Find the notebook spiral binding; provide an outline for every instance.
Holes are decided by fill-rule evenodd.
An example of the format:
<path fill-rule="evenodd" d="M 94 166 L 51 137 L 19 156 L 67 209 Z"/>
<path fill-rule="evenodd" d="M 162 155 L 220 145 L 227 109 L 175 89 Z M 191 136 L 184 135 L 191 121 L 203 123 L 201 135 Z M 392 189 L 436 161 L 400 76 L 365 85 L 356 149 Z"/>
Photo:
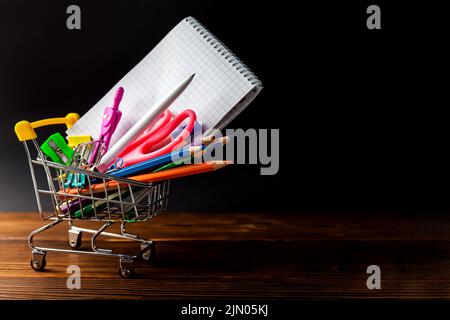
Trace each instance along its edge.
<path fill-rule="evenodd" d="M 194 18 L 193 17 L 189 17 L 185 20 L 209 43 L 237 70 L 253 85 L 256 85 L 262 87 L 262 83 L 254 73 L 226 46 L 219 40 L 203 25 Z"/>

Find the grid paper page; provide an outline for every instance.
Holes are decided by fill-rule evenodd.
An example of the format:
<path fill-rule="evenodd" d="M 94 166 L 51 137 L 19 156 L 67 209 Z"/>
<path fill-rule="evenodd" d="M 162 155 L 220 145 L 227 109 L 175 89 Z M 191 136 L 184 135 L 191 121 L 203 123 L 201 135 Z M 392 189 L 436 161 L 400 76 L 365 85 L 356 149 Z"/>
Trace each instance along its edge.
<path fill-rule="evenodd" d="M 195 111 L 205 130 L 213 128 L 220 129 L 239 113 L 254 98 L 261 88 L 260 84 L 254 84 L 222 55 L 217 50 L 207 39 L 204 33 L 199 32 L 191 23 L 197 21 L 192 18 L 185 18 L 167 34 L 165 38 L 142 60 L 126 75 L 71 128 L 67 131 L 67 135 L 91 135 L 95 138 L 99 137 L 102 115 L 105 107 L 112 105 L 116 89 L 121 85 L 124 89 L 124 94 L 120 107 L 122 118 L 111 140 L 111 146 L 151 107 L 191 74 L 196 74 L 192 82 L 177 100 L 169 108 L 175 115 L 185 109 L 191 109 Z"/>

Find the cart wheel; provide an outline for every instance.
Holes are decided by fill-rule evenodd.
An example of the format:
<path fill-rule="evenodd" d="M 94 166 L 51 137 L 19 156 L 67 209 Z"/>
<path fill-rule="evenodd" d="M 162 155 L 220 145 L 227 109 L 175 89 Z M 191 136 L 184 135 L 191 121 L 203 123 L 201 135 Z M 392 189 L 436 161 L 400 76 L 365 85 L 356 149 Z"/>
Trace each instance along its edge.
<path fill-rule="evenodd" d="M 121 258 L 119 261 L 119 266 L 120 264 L 119 270 L 119 274 L 123 279 L 127 279 L 132 277 L 134 273 L 134 263 L 133 259 L 125 258 Z"/>
<path fill-rule="evenodd" d="M 33 252 L 31 261 L 30 262 L 32 268 L 36 271 L 42 271 L 44 270 L 46 265 L 45 252 Z"/>
<path fill-rule="evenodd" d="M 134 273 L 134 268 L 119 268 L 119 274 L 123 279 L 127 279 L 132 277 Z"/>
<path fill-rule="evenodd" d="M 151 262 L 155 260 L 156 250 L 155 242 L 153 240 L 150 245 L 150 248 L 145 252 L 142 255 L 143 260 Z M 149 245 L 148 243 L 142 243 L 141 245 L 141 249 L 143 249 Z"/>
<path fill-rule="evenodd" d="M 81 247 L 82 241 L 82 232 L 74 230 L 70 230 L 68 231 L 69 237 L 69 246 L 74 249 L 78 249 Z"/>

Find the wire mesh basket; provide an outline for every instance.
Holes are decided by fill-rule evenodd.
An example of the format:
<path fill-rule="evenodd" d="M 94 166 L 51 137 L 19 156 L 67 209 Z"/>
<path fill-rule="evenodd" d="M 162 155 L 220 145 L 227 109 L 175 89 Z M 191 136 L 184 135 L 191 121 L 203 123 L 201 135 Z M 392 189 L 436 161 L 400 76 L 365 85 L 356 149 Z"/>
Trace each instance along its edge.
<path fill-rule="evenodd" d="M 170 180 L 154 183 L 146 183 L 112 176 L 107 173 L 101 173 L 93 170 L 103 152 L 102 142 L 96 141 L 81 144 L 77 146 L 68 165 L 61 164 L 47 160 L 37 141 L 37 136 L 34 129 L 43 126 L 57 124 L 65 124 L 69 128 L 78 120 L 79 116 L 73 113 L 61 118 L 53 118 L 34 122 L 22 121 L 16 124 L 15 130 L 19 139 L 24 145 L 30 169 L 34 190 L 41 219 L 53 221 L 48 224 L 30 233 L 28 243 L 32 250 L 31 266 L 36 270 L 41 271 L 46 267 L 46 251 L 112 256 L 119 258 L 120 265 L 119 270 L 121 277 L 128 278 L 133 274 L 134 266 L 134 259 L 141 257 L 146 260 L 151 260 L 155 249 L 154 241 L 141 239 L 136 235 L 126 232 L 125 227 L 126 223 L 141 222 L 149 221 L 154 217 L 167 209 L 169 194 Z M 38 247 L 33 242 L 33 238 L 38 234 L 50 229 L 63 221 L 68 221 L 69 249 L 62 249 L 50 247 Z M 141 243 L 141 249 L 134 255 L 113 253 L 111 249 L 98 249 L 95 241 L 99 235 L 136 241 Z M 75 221 L 81 221 L 104 222 L 99 229 L 88 229 L 75 226 Z M 91 251 L 74 250 L 80 248 L 82 233 L 91 234 Z M 116 222 L 120 222 L 120 233 L 111 233 L 104 231 Z M 45 197 L 51 204 L 51 211 L 45 210 Z M 45 184 L 39 183 L 37 178 L 39 173 L 44 177 Z M 93 159 L 93 150 L 100 150 Z"/>

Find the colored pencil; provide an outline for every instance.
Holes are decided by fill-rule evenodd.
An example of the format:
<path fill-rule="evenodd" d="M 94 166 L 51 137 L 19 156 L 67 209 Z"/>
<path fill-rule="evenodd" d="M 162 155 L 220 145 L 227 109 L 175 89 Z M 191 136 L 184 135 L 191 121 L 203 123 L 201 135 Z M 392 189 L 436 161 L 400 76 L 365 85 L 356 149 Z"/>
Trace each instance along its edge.
<path fill-rule="evenodd" d="M 205 162 L 200 164 L 193 164 L 175 168 L 155 173 L 149 173 L 130 177 L 127 179 L 146 183 L 150 183 L 193 175 L 214 171 L 224 167 L 232 163 L 231 161 L 213 161 L 209 162 Z M 105 190 L 117 190 L 117 187 L 121 188 L 128 187 L 128 183 L 113 181 L 109 181 L 105 183 L 92 184 L 91 189 L 93 193 L 104 192 Z M 71 194 L 91 194 L 89 188 L 79 189 L 75 188 L 66 189 L 66 193 Z"/>

